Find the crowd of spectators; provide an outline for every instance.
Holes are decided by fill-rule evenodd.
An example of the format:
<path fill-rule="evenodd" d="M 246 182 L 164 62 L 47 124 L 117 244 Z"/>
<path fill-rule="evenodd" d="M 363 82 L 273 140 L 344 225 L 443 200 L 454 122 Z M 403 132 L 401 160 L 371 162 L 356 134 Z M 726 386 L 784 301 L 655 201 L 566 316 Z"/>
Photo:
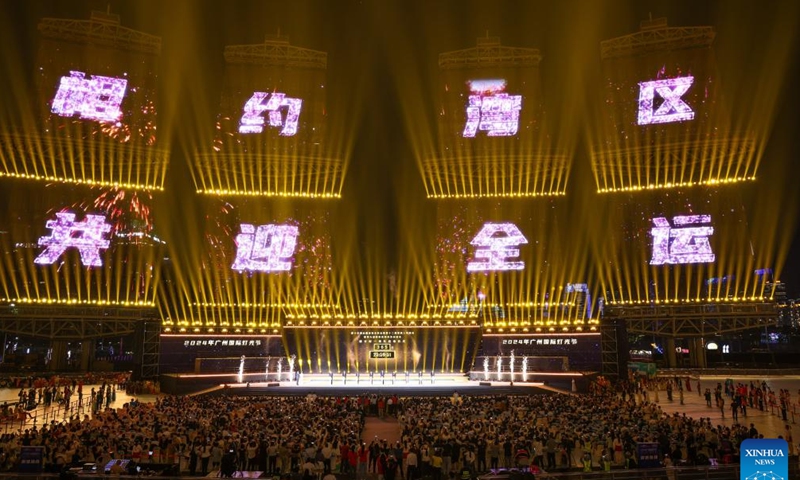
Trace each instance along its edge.
<path fill-rule="evenodd" d="M 681 414 L 669 415 L 644 398 L 642 385 L 613 386 L 602 383 L 584 395 L 455 396 L 451 397 L 310 397 L 164 396 L 151 403 L 130 402 L 115 410 L 106 404 L 81 416 L 0 436 L 0 470 L 15 469 L 22 446 L 43 446 L 46 469 L 57 471 L 70 464 L 93 463 L 100 466 L 114 464 L 113 459 L 129 459 L 138 464 L 168 464 L 192 475 L 218 470 L 225 476 L 237 470 L 253 470 L 275 475 L 292 473 L 307 480 L 317 480 L 332 472 L 364 479 L 369 471 L 390 480 L 398 476 L 410 480 L 426 476 L 435 480 L 448 478 L 448 472 L 461 479 L 463 472 L 484 472 L 495 468 L 536 466 L 547 470 L 635 468 L 637 442 L 657 442 L 665 464 L 708 464 L 711 459 L 732 463 L 742 440 L 760 435 L 754 424 L 714 425 L 709 418 L 691 418 Z M 379 438 L 361 439 L 365 415 L 396 416 L 403 431 L 397 444 Z"/>
<path fill-rule="evenodd" d="M 343 444 L 357 446 L 363 425 L 363 417 L 354 399 L 282 397 L 186 397 L 164 396 L 152 403 L 129 402 L 119 409 L 106 408 L 91 415 L 27 429 L 22 432 L 0 436 L 0 470 L 13 469 L 17 463 L 21 446 L 43 446 L 45 466 L 49 471 L 60 471 L 65 465 L 88 463 L 104 466 L 116 459 L 128 459 L 141 464 L 178 464 L 180 469 L 191 474 L 207 474 L 210 469 L 223 470 L 223 456 L 230 474 L 235 470 L 285 471 L 300 470 L 302 460 L 313 450 L 315 458 L 324 451 L 330 455 Z"/>
<path fill-rule="evenodd" d="M 657 443 L 667 464 L 709 464 L 711 458 L 723 462 L 732 462 L 743 439 L 759 435 L 756 427 L 713 425 L 709 418 L 694 419 L 683 414 L 668 415 L 656 404 L 614 394 L 573 395 L 548 395 L 497 397 L 420 398 L 401 400 L 404 444 L 419 452 L 422 472 L 430 469 L 432 452 L 441 455 L 443 471 L 461 469 L 465 463 L 478 472 L 499 468 L 535 465 L 547 470 L 580 468 L 587 469 L 604 469 L 614 467 L 635 468 L 637 443 Z"/>

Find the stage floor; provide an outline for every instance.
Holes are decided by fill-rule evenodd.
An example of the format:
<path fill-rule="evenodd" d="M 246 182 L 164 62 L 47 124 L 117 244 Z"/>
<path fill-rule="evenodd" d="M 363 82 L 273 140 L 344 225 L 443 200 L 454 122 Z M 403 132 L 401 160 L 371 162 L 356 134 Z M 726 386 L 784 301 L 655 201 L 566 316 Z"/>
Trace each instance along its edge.
<path fill-rule="evenodd" d="M 333 395 L 354 395 L 371 394 L 409 396 L 432 396 L 451 395 L 456 392 L 467 394 L 475 394 L 544 393 L 562 390 L 549 389 L 539 382 L 514 382 L 513 386 L 509 381 L 482 382 L 472 381 L 462 374 L 437 374 L 432 381 L 430 376 L 419 378 L 409 377 L 407 384 L 404 376 L 393 381 L 389 378 L 374 377 L 371 382 L 368 376 L 359 379 L 349 376 L 346 380 L 340 376 L 334 376 L 333 381 L 329 375 L 321 374 L 302 375 L 298 381 L 280 381 L 219 384 L 198 394 L 217 393 L 235 395 L 299 395 L 310 394 Z M 185 379 L 191 376 L 181 376 Z"/>

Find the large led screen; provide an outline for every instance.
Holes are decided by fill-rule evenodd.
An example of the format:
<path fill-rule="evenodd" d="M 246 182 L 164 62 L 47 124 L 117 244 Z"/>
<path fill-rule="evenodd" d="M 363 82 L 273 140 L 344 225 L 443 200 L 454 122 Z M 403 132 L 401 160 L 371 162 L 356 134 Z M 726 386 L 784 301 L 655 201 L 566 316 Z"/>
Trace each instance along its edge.
<path fill-rule="evenodd" d="M 712 47 L 701 47 L 666 51 L 632 57 L 616 57 L 603 60 L 604 109 L 605 131 L 611 135 L 603 140 L 605 148 L 632 148 L 698 140 L 712 140 L 728 130 L 719 128 L 725 126 L 722 105 L 718 105 L 719 88 Z"/>
<path fill-rule="evenodd" d="M 225 68 L 225 74 L 214 146 L 215 151 L 223 153 L 241 153 L 267 155 L 288 155 L 313 156 L 321 154 L 325 131 L 326 70 L 247 64 L 228 64 Z"/>
<path fill-rule="evenodd" d="M 331 273 L 332 261 L 329 206 L 308 201 L 292 200 L 268 200 L 257 198 L 243 198 L 225 199 L 203 198 L 203 228 L 201 270 L 196 296 L 205 300 L 225 304 L 315 302 L 328 301 L 331 290 Z"/>
<path fill-rule="evenodd" d="M 757 264 L 761 247 L 756 234 L 752 231 L 742 192 L 719 189 L 685 190 L 674 189 L 651 195 L 627 195 L 608 200 L 608 226 L 595 245 L 602 247 L 598 254 L 601 274 L 605 277 L 606 298 L 613 301 L 688 300 L 752 296 L 755 288 L 754 270 L 771 266 Z"/>
<path fill-rule="evenodd" d="M 284 331 L 288 353 L 295 356 L 298 363 L 295 367 L 305 373 L 328 373 L 385 372 L 383 379 L 376 377 L 372 381 L 391 381 L 393 372 L 398 372 L 398 377 L 404 381 L 404 372 L 425 372 L 426 376 L 431 371 L 449 373 L 467 371 L 471 365 L 480 339 L 480 329 L 476 327 L 364 327 L 308 328 L 287 326 Z M 369 382 L 364 378 L 363 383 Z"/>
<path fill-rule="evenodd" d="M 751 179 L 755 167 L 753 138 L 744 132 L 735 133 L 731 114 L 737 107 L 736 98 L 725 98 L 711 40 L 705 37 L 690 45 L 673 46 L 667 39 L 661 44 L 650 45 L 646 50 L 607 55 L 602 61 L 602 80 L 597 84 L 594 123 L 590 123 L 588 131 L 598 186 L 601 191 L 613 191 L 643 188 L 665 188 Z M 622 42 L 616 38 L 607 42 Z"/>
<path fill-rule="evenodd" d="M 162 189 L 170 150 L 158 139 L 157 118 L 157 67 L 160 38 L 148 36 L 151 42 L 141 46 L 131 39 L 109 45 L 108 39 L 86 42 L 65 40 L 55 33 L 52 24 L 42 36 L 35 64 L 35 96 L 30 102 L 29 114 L 22 124 L 3 133 L 0 154 L 5 176 L 112 187 Z M 47 19 L 60 25 L 60 20 Z M 119 31 L 131 32 L 120 26 Z"/>
<path fill-rule="evenodd" d="M 40 97 L 39 107 L 43 117 L 43 133 L 57 137 L 81 140 L 109 140 L 108 145 L 155 146 L 157 142 L 157 99 L 156 95 L 157 77 L 157 56 L 152 54 L 88 44 L 76 43 L 49 38 L 42 38 L 37 59 L 37 84 Z"/>
<path fill-rule="evenodd" d="M 285 357 L 282 339 L 277 335 L 257 335 L 246 336 L 224 335 L 182 335 L 162 334 L 160 338 L 161 349 L 159 369 L 161 373 L 230 373 L 238 373 L 244 355 L 243 373 L 267 372 L 267 362 L 271 360 L 271 370 L 274 371 L 279 358 Z"/>
<path fill-rule="evenodd" d="M 463 305 L 472 309 L 480 306 L 554 302 L 562 301 L 568 283 L 586 283 L 586 273 L 576 252 L 582 252 L 581 237 L 572 233 L 574 226 L 564 199 L 537 200 L 504 200 L 441 201 L 437 204 L 438 214 L 436 241 L 435 298 L 448 306 Z"/>
<path fill-rule="evenodd" d="M 477 362 L 475 369 L 477 373 L 485 372 L 490 379 L 496 378 L 495 373 L 499 362 L 506 362 L 506 371 L 510 368 L 510 357 L 513 353 L 515 360 L 514 371 L 518 373 L 540 371 L 558 371 L 567 370 L 598 371 L 601 366 L 600 351 L 600 333 L 545 334 L 491 334 L 482 335 L 482 353 L 484 357 Z"/>
<path fill-rule="evenodd" d="M 441 71 L 439 119 L 439 131 L 442 157 L 477 157 L 530 154 L 532 150 L 541 149 L 546 139 L 542 131 L 543 114 L 540 73 L 538 66 L 523 66 L 523 67 L 451 69 Z"/>
<path fill-rule="evenodd" d="M 13 302 L 141 305 L 153 302 L 165 245 L 154 222 L 152 195 L 146 192 L 128 191 L 117 189 L 19 184 L 4 188 L 2 194 L 5 207 L 0 213 L 0 243 L 4 257 L 0 265 L 3 287 L 2 296 L 5 301 Z"/>

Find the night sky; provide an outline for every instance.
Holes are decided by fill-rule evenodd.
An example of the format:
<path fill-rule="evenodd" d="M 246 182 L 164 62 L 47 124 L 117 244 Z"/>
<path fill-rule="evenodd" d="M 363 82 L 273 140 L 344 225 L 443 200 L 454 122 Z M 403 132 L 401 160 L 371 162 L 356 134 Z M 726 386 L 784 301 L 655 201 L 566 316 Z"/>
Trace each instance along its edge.
<path fill-rule="evenodd" d="M 752 1 L 537 1 L 349 0 L 291 1 L 77 0 L 0 0 L 0 37 L 5 58 L 0 75 L 0 92 L 9 92 L 8 85 L 20 78 L 32 86 L 37 48 L 37 22 L 44 17 L 87 19 L 91 10 L 110 10 L 120 15 L 124 26 L 162 37 L 159 117 L 174 122 L 174 138 L 165 194 L 175 206 L 195 195 L 185 151 L 196 137 L 199 124 L 213 128 L 222 83 L 225 45 L 262 43 L 265 34 L 281 31 L 293 45 L 328 52 L 328 121 L 342 121 L 354 144 L 341 199 L 366 253 L 383 257 L 382 263 L 392 270 L 398 261 L 402 231 L 413 226 L 399 219 L 402 211 L 418 211 L 421 224 L 427 214 L 424 185 L 416 165 L 409 122 L 403 112 L 409 96 L 421 95 L 423 103 L 433 101 L 427 97 L 436 86 L 438 53 L 473 47 L 477 36 L 500 36 L 504 45 L 539 48 L 542 53 L 543 88 L 548 109 L 557 119 L 558 105 L 576 92 L 563 91 L 566 78 L 578 71 L 586 89 L 600 76 L 599 41 L 635 32 L 641 19 L 666 16 L 671 26 L 711 25 L 717 28 L 717 56 L 722 82 L 745 82 L 740 72 L 755 68 L 769 68 L 770 49 L 785 49 L 791 62 L 782 73 L 781 92 L 757 181 L 761 189 L 778 184 L 789 194 L 774 208 L 797 212 L 797 153 L 800 149 L 800 100 L 793 80 L 800 77 L 799 34 L 776 40 L 776 22 L 798 24 L 798 7 L 790 0 L 771 2 L 771 9 Z M 584 139 L 578 132 L 567 196 L 576 189 L 595 188 Z M 789 216 L 783 224 L 794 231 L 783 279 L 794 296 L 800 295 L 800 237 L 796 234 L 797 219 Z M 433 108 L 418 113 L 434 124 L 436 112 Z"/>

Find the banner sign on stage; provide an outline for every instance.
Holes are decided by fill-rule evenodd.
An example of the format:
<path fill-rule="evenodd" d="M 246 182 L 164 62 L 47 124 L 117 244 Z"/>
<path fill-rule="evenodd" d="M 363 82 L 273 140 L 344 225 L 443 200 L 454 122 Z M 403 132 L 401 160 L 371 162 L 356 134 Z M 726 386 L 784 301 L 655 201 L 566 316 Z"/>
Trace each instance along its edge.
<path fill-rule="evenodd" d="M 42 471 L 44 454 L 44 447 L 40 446 L 22 446 L 20 452 L 20 456 L 19 473 L 41 473 Z"/>
<path fill-rule="evenodd" d="M 639 468 L 655 468 L 660 466 L 660 448 L 658 443 L 652 442 L 638 442 L 636 445 L 637 459 Z"/>

